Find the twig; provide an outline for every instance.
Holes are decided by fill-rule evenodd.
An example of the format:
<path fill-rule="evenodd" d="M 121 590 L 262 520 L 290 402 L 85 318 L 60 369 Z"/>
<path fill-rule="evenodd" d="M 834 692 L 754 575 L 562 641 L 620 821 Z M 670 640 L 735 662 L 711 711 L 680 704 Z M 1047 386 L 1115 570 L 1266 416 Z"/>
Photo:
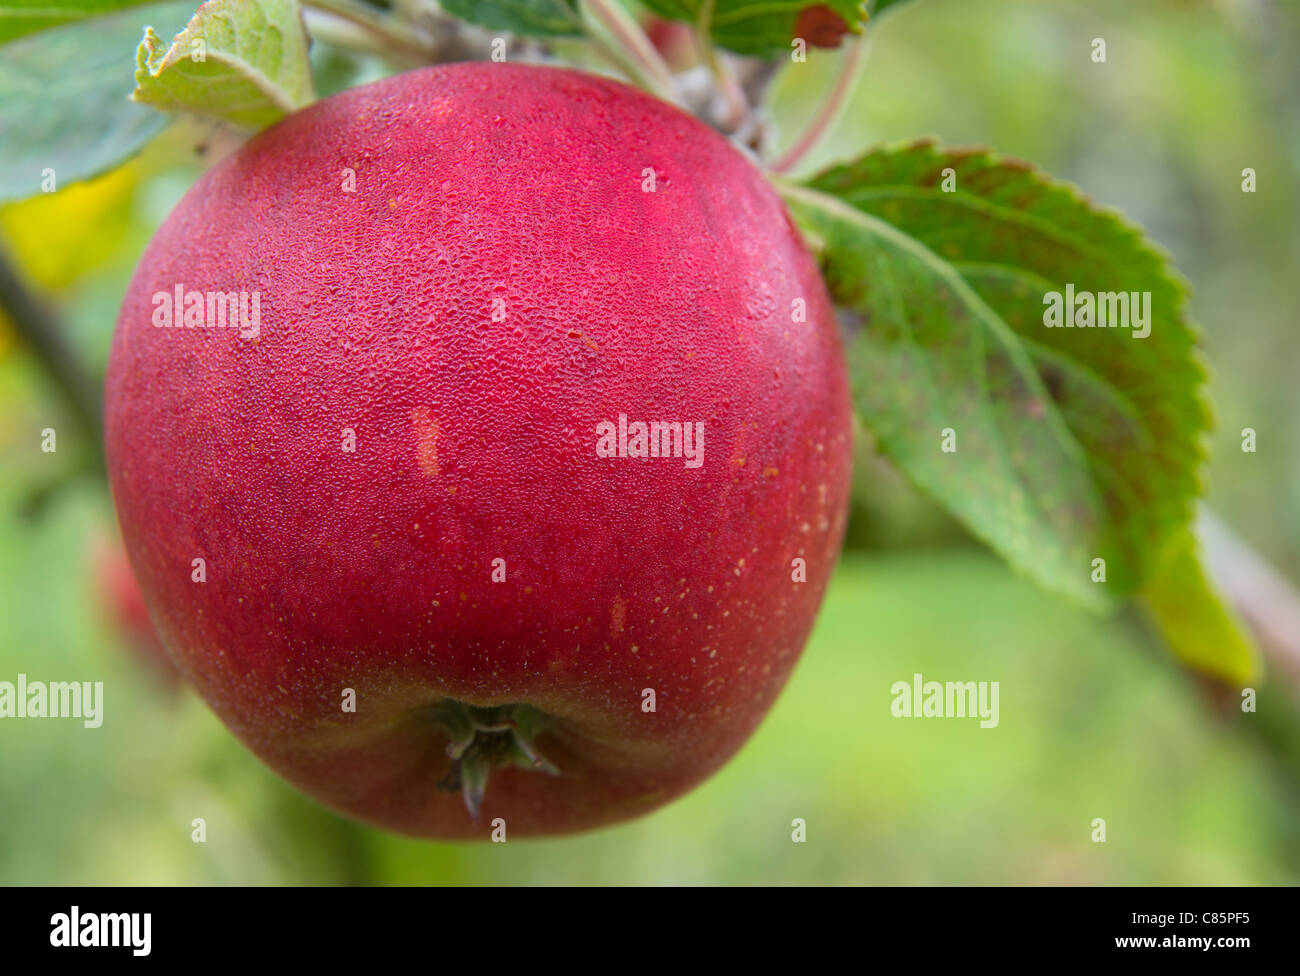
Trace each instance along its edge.
<path fill-rule="evenodd" d="M 93 454 L 102 458 L 102 419 L 99 387 L 66 340 L 54 314 L 25 284 L 18 269 L 7 253 L 0 247 L 0 307 L 9 315 L 19 336 L 32 351 L 88 436 Z"/>

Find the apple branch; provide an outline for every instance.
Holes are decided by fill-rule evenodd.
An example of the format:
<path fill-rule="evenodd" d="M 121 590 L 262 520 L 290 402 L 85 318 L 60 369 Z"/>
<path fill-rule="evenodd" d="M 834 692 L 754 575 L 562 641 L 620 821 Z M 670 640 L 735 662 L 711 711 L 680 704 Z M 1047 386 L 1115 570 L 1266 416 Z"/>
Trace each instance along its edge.
<path fill-rule="evenodd" d="M 94 454 L 102 460 L 102 421 L 99 386 L 64 337 L 62 329 L 54 314 L 25 284 L 17 267 L 4 250 L 0 248 L 0 308 L 8 314 L 18 335 L 31 351 L 86 433 Z"/>

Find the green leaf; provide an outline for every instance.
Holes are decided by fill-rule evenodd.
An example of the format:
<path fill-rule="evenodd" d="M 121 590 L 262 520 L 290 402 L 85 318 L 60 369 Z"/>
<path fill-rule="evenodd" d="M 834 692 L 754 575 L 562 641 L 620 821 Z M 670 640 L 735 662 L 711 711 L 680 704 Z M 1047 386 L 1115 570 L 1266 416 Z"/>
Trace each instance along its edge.
<path fill-rule="evenodd" d="M 470 0 L 442 0 L 440 5 L 444 11 L 458 18 L 487 28 L 530 36 L 573 36 L 582 34 L 583 30 L 578 17 L 575 0 Z"/>
<path fill-rule="evenodd" d="M 794 216 L 820 248 L 828 285 L 852 328 L 847 350 L 858 409 L 884 454 L 1011 564 L 1045 586 L 1097 607 L 1135 592 L 1151 574 L 1167 540 L 1190 519 L 1210 414 L 1200 395 L 1204 374 L 1184 308 L 1185 290 L 1163 256 L 1115 212 L 1098 209 L 1072 188 L 1024 164 L 982 151 L 949 151 L 920 143 L 881 149 L 784 191 Z M 1150 292 L 1150 334 L 1144 339 L 1128 328 L 1046 328 L 1044 296 L 1069 284 L 1078 292 Z M 956 431 L 956 453 L 941 451 L 941 429 Z M 1094 582 L 1096 559 L 1105 559 L 1105 582 Z"/>
<path fill-rule="evenodd" d="M 0 8 L 0 45 L 27 34 L 113 13 L 128 8 L 146 4 L 150 0 L 7 0 Z"/>
<path fill-rule="evenodd" d="M 249 128 L 262 128 L 314 100 L 308 53 L 308 40 L 297 0 L 211 0 L 201 6 L 185 30 L 167 46 L 155 32 L 148 29 L 137 50 L 136 86 L 132 99 L 170 112 L 194 112 Z"/>
<path fill-rule="evenodd" d="M 182 27 L 195 8 L 189 1 L 153 5 L 43 31 L 4 45 L 0 59 L 0 192 L 0 200 L 24 199 L 41 191 L 45 169 L 53 169 L 59 187 L 99 175 L 131 157 L 168 124 L 169 119 L 128 100 L 132 85 L 132 48 L 146 22 L 174 32 Z"/>
<path fill-rule="evenodd" d="M 860 33 L 866 17 L 866 6 L 856 0 L 827 0 L 818 4 L 806 0 L 717 0 L 712 5 L 709 34 L 717 45 L 741 54 L 768 58 L 789 56 L 792 38 L 801 37 L 812 47 L 837 47 L 845 33 Z M 644 5 L 659 16 L 698 25 L 703 22 L 708 0 L 644 0 Z M 881 6 L 900 0 L 880 0 Z"/>
<path fill-rule="evenodd" d="M 1244 685 L 1258 676 L 1258 654 L 1248 631 L 1204 573 L 1197 539 L 1189 528 L 1174 535 L 1142 592 L 1142 598 L 1171 648 L 1190 668 L 1219 677 L 1232 685 Z"/>
<path fill-rule="evenodd" d="M 873 0 L 871 7 L 871 14 L 873 17 L 879 15 L 888 9 L 898 6 L 908 0 Z"/>

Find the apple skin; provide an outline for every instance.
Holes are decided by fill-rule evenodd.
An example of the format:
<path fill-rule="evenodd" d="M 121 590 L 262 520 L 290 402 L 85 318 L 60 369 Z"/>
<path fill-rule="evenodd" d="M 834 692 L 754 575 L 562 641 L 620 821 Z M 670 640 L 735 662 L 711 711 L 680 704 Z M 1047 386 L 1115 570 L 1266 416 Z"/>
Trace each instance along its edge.
<path fill-rule="evenodd" d="M 501 817 L 511 837 L 575 832 L 639 816 L 697 785 L 741 746 L 770 707 L 802 651 L 843 539 L 852 450 L 849 393 L 833 309 L 820 274 L 778 198 L 755 167 L 703 123 L 626 86 L 570 70 L 477 62 L 416 71 L 338 94 L 284 119 L 205 174 L 160 228 L 137 267 L 118 320 L 107 376 L 106 443 L 112 489 L 128 553 L 163 640 L 183 674 L 250 750 L 309 795 L 347 815 L 406 835 L 485 839 Z M 477 823 L 448 783 L 448 737 L 431 716 L 444 698 L 480 707 L 527 703 L 551 721 L 534 743 L 559 775 L 508 766 L 493 771 Z M 619 418 L 705 423 L 704 462 L 597 456 L 597 426 Z M 154 326 L 155 293 L 258 291 L 261 324 L 255 341 L 230 328 Z M 793 582 L 793 559 L 806 560 L 806 582 Z M 342 710 L 344 689 L 356 690 L 356 712 Z M 194 559 L 205 560 L 206 582 L 193 581 Z M 505 560 L 506 581 L 492 582 L 495 559 Z"/>

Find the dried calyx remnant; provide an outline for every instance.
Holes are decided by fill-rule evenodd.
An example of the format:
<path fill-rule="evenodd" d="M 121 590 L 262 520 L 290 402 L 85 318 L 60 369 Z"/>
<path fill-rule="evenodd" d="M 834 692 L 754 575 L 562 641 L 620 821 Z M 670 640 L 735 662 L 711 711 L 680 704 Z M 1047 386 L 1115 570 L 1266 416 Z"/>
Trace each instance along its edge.
<path fill-rule="evenodd" d="M 452 699 L 445 699 L 433 707 L 433 718 L 445 731 L 449 740 L 447 751 L 452 760 L 451 771 L 438 785 L 440 789 L 461 791 L 471 818 L 477 822 L 489 775 L 494 767 L 508 765 L 558 776 L 558 769 L 535 751 L 533 741 L 546 727 L 544 714 L 528 705 L 514 704 L 489 707 L 472 706 Z"/>

